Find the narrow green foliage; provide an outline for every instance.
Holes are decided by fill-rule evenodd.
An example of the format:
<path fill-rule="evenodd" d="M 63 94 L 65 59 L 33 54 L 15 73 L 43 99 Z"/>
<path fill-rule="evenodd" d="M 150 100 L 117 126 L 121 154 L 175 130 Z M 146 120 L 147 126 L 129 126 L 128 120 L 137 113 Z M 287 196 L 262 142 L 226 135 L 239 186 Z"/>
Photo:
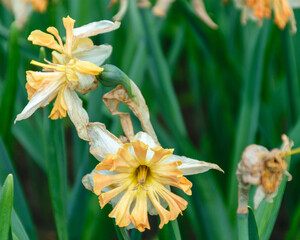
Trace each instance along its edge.
<path fill-rule="evenodd" d="M 155 72 L 159 82 L 159 89 L 158 93 L 165 99 L 164 104 L 166 104 L 165 111 L 166 109 L 166 116 L 172 119 L 172 123 L 174 132 L 178 132 L 180 136 L 186 137 L 187 133 L 185 125 L 180 110 L 179 104 L 175 94 L 174 88 L 172 84 L 171 78 L 167 63 L 163 54 L 163 51 L 160 45 L 157 33 L 154 28 L 154 20 L 153 16 L 150 11 L 148 8 L 141 10 L 142 19 L 145 31 L 148 46 L 148 50 L 154 61 L 153 64 L 154 69 L 149 69 Z"/>
<path fill-rule="evenodd" d="M 9 236 L 9 231 L 11 224 L 11 216 L 13 205 L 14 192 L 13 183 L 13 175 L 9 174 L 6 179 L 3 185 L 3 187 L 0 196 L 0 227 L 1 225 L 0 238 L 2 240 L 7 240 Z"/>
<path fill-rule="evenodd" d="M 248 223 L 248 213 L 246 214 L 238 214 L 237 219 L 238 237 L 239 235 L 238 239 L 241 240 L 249 240 Z"/>
<path fill-rule="evenodd" d="M 241 158 L 243 150 L 245 149 L 247 145 L 254 143 L 258 125 L 260 104 L 260 93 L 262 84 L 262 80 L 264 68 L 264 61 L 265 55 L 264 50 L 266 46 L 268 38 L 268 27 L 266 26 L 260 30 L 260 35 L 255 39 L 255 43 L 251 49 L 251 53 L 250 68 L 244 72 L 244 90 L 241 96 L 241 103 L 237 127 L 232 161 L 231 164 L 229 180 L 229 193 L 228 195 L 231 215 L 234 216 L 237 204 L 237 181 L 235 173 L 237 165 Z M 249 42 L 247 38 L 247 44 L 249 47 Z"/>
<path fill-rule="evenodd" d="M 248 217 L 248 226 L 249 236 L 249 240 L 259 240 L 259 238 L 257 226 L 253 210 L 251 209 L 253 208 L 248 207 L 248 212 L 249 210 Z"/>
<path fill-rule="evenodd" d="M 13 240 L 18 240 L 16 239 L 23 240 L 28 240 L 30 239 L 27 234 L 25 229 L 20 219 L 14 209 L 13 209 L 12 213 L 11 228 L 12 232 Z"/>
<path fill-rule="evenodd" d="M 5 82 L 2 92 L 1 96 L 0 105 L 1 118 L 0 125 L 0 132 L 1 136 L 5 139 L 9 136 L 11 127 L 13 121 L 14 107 L 15 103 L 17 86 L 18 82 L 18 73 L 20 57 L 18 41 L 19 35 L 17 25 L 14 21 L 11 25 L 9 35 L 8 61 Z"/>
<path fill-rule="evenodd" d="M 45 141 L 44 143 L 47 147 L 46 159 L 47 165 L 47 173 L 49 184 L 49 188 L 53 210 L 56 226 L 58 237 L 58 239 L 63 240 L 68 240 L 67 223 L 67 211 L 66 207 L 67 193 L 67 183 L 66 160 L 65 145 L 64 134 L 63 130 L 62 121 L 59 120 L 53 121 L 45 117 Z"/>
<path fill-rule="evenodd" d="M 284 53 L 285 61 L 284 61 L 286 69 L 287 76 L 288 92 L 290 111 L 293 121 L 294 124 L 298 119 L 300 115 L 300 101 L 299 80 L 297 70 L 297 66 L 295 56 L 295 51 L 292 43 L 292 39 L 288 30 L 289 29 L 285 29 L 285 30 L 282 34 Z"/>
<path fill-rule="evenodd" d="M 12 162 L 0 137 L 0 181 L 4 181 L 4 180 L 7 175 L 7 174 L 12 173 L 14 177 L 14 193 L 15 197 L 14 204 L 14 208 L 22 221 L 26 230 L 28 233 L 30 237 L 30 239 L 36 239 L 36 236 L 34 227 L 32 219 L 29 212 L 29 209 L 22 190 L 21 185 L 16 172 L 12 164 Z"/>

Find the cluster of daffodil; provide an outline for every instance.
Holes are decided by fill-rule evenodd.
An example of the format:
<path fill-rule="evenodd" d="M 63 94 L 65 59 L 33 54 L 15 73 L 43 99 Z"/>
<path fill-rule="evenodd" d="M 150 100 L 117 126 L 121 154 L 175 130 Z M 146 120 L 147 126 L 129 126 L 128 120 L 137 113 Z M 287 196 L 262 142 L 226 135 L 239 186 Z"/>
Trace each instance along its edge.
<path fill-rule="evenodd" d="M 121 26 L 119 22 L 104 21 L 94 22 L 78 28 L 74 28 L 75 19 L 68 17 L 63 19 L 63 23 L 66 30 L 66 41 L 64 45 L 56 27 L 47 27 L 47 33 L 37 30 L 33 31 L 28 38 L 33 44 L 53 49 L 51 62 L 45 59 L 45 63 L 34 61 L 30 63 L 43 68 L 42 72 L 27 71 L 27 81 L 26 86 L 29 101 L 27 105 L 17 117 L 16 121 L 28 118 L 40 107 L 44 107 L 56 98 L 49 116 L 53 120 L 65 117 L 67 113 L 76 128 L 79 137 L 90 142 L 90 151 L 100 163 L 95 168 L 91 173 L 84 176 L 82 181 L 85 187 L 99 196 L 99 202 L 102 209 L 108 203 L 113 204 L 113 209 L 109 216 L 116 219 L 116 224 L 121 227 L 136 228 L 140 231 L 150 228 L 147 214 L 160 216 L 160 228 L 171 220 L 175 220 L 188 205 L 187 201 L 170 191 L 170 186 L 178 188 L 188 195 L 192 194 L 191 190 L 192 184 L 184 175 L 198 174 L 213 169 L 223 171 L 215 164 L 204 162 L 173 154 L 174 149 L 165 149 L 161 147 L 151 124 L 149 113 L 146 103 L 139 89 L 127 76 L 114 66 L 108 65 L 101 66 L 111 53 L 112 47 L 108 45 L 95 46 L 89 37 L 114 30 Z M 110 92 L 104 95 L 103 100 L 113 114 L 119 114 L 124 132 L 126 136 L 118 138 L 108 131 L 102 123 L 90 123 L 88 115 L 82 106 L 82 102 L 76 92 L 85 94 L 95 89 L 98 85 L 98 80 L 105 85 L 116 85 L 114 81 L 122 83 Z M 129 114 L 117 112 L 117 107 L 120 102 L 126 103 L 136 116 L 140 119 L 144 132 L 134 133 Z"/>
<path fill-rule="evenodd" d="M 300 2 L 297 0 L 234 0 L 236 7 L 242 10 L 241 17 L 241 21 L 245 24 L 249 18 L 250 19 L 257 21 L 261 24 L 264 18 L 271 18 L 273 9 L 274 13 L 274 21 L 280 29 L 284 29 L 287 23 L 290 21 L 292 32 L 296 33 L 296 22 L 292 8 L 300 8 Z M 12 12 L 15 16 L 18 25 L 21 29 L 27 20 L 32 10 L 43 12 L 46 10 L 48 4 L 48 0 L 1 0 Z M 213 21 L 207 12 L 203 0 L 191 0 L 191 7 L 197 17 L 210 27 L 214 29 L 218 28 L 217 24 Z M 157 0 L 153 8 L 153 13 L 159 17 L 164 17 L 175 0 Z M 111 0 L 110 6 L 111 6 L 119 2 L 119 10 L 113 18 L 117 21 L 122 20 L 128 8 L 129 0 Z M 141 8 L 145 8 L 151 6 L 150 0 L 137 0 L 137 5 Z"/>

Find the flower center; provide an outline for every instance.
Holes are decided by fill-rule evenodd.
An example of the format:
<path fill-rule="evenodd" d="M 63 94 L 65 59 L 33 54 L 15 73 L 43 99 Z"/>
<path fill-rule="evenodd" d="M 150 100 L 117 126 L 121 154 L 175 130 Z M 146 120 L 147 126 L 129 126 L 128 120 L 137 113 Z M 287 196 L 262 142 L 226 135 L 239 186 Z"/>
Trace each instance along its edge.
<path fill-rule="evenodd" d="M 147 178 L 149 178 L 150 172 L 150 170 L 148 166 L 144 165 L 141 165 L 136 169 L 135 174 L 137 182 L 137 183 L 133 190 L 137 190 L 140 186 L 143 190 L 148 191 L 143 187 L 147 186 L 146 183 Z"/>

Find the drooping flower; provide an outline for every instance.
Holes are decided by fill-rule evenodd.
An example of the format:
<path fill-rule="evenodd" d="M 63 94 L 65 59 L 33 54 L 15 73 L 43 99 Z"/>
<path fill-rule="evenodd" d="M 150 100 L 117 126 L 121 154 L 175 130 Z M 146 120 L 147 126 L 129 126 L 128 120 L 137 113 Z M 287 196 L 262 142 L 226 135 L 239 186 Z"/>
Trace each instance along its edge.
<path fill-rule="evenodd" d="M 284 175 L 287 175 L 289 182 L 292 178 L 288 172 L 287 167 L 286 156 L 294 154 L 294 150 L 291 151 L 291 147 L 293 146 L 293 142 L 289 140 L 286 135 L 282 135 L 283 144 L 281 149 L 274 149 L 269 151 L 263 146 L 253 144 L 247 147 L 244 151 L 236 173 L 239 184 L 239 204 L 237 212 L 240 213 L 248 213 L 248 197 L 251 185 L 257 186 L 254 198 L 254 206 L 255 210 L 259 205 L 264 198 L 267 202 L 273 202 L 273 199 L 277 194 L 278 189 L 282 181 Z"/>
<path fill-rule="evenodd" d="M 105 129 L 105 125 L 98 123 L 91 123 L 87 126 L 90 138 L 90 151 L 100 162 L 92 172 L 84 177 L 82 181 L 85 187 L 99 196 L 99 202 L 102 209 L 109 202 L 113 205 L 113 209 L 109 216 L 115 219 L 118 226 L 122 227 L 137 228 L 140 232 L 150 228 L 147 214 L 160 216 L 160 229 L 171 220 L 175 220 L 180 213 L 187 208 L 187 201 L 170 191 L 170 186 L 177 187 L 190 196 L 191 192 L 192 183 L 182 175 L 189 175 L 201 173 L 213 168 L 222 171 L 216 164 L 208 163 L 173 154 L 173 149 L 165 149 L 158 145 L 149 135 L 144 132 L 140 132 L 129 142 L 124 144 L 117 138 Z M 169 210 L 165 209 L 168 205 Z"/>
<path fill-rule="evenodd" d="M 192 0 L 191 4 L 194 10 L 196 15 L 206 24 L 210 27 L 214 29 L 218 27 L 212 20 L 208 14 L 205 7 L 203 0 Z M 165 17 L 174 0 L 157 0 L 153 8 L 153 12 L 156 16 L 161 17 Z M 121 21 L 124 16 L 127 10 L 128 6 L 128 0 L 120 0 L 120 4 L 119 10 L 117 14 L 114 16 L 114 20 Z M 152 4 L 147 0 L 137 0 L 137 5 L 141 8 L 145 8 L 150 6 Z M 119 0 L 111 0 L 111 4 L 109 5 L 112 5 L 118 2 Z"/>
<path fill-rule="evenodd" d="M 34 10 L 40 12 L 45 12 L 47 8 L 48 4 L 48 0 L 1 0 L 6 7 L 12 12 L 15 17 L 15 19 L 19 28 L 23 28 L 24 24 L 26 23 L 29 16 L 33 9 Z"/>
<path fill-rule="evenodd" d="M 46 60 L 47 64 L 34 61 L 30 62 L 43 68 L 43 72 L 29 71 L 26 72 L 27 83 L 26 86 L 29 102 L 20 114 L 16 118 L 15 122 L 29 117 L 40 107 L 44 107 L 56 97 L 53 108 L 49 116 L 52 120 L 65 117 L 67 112 L 77 130 L 79 136 L 83 139 L 88 140 L 86 129 L 88 121 L 88 116 L 86 112 L 82 107 L 82 102 L 75 91 L 85 94 L 93 90 L 98 86 L 98 82 L 95 76 L 102 72 L 104 68 L 98 67 L 111 55 L 112 47 L 108 45 L 94 46 L 92 40 L 87 37 L 107 32 L 117 29 L 120 25 L 118 22 L 102 21 L 91 23 L 78 28 L 74 28 L 75 20 L 69 17 L 63 19 L 63 23 L 66 30 L 66 44 L 63 43 L 58 31 L 55 27 L 50 27 L 46 29 L 50 34 L 37 30 L 33 31 L 28 38 L 33 44 L 47 47 L 54 50 L 52 53 L 53 63 Z"/>
<path fill-rule="evenodd" d="M 287 23 L 290 22 L 291 24 L 292 32 L 296 32 L 296 23 L 293 11 L 292 9 L 300 7 L 300 2 L 292 0 L 235 0 L 237 7 L 242 9 L 242 22 L 245 23 L 250 18 L 258 20 L 262 22 L 264 18 L 271 18 L 272 14 L 272 9 L 274 13 L 274 21 L 280 29 L 284 29 Z"/>

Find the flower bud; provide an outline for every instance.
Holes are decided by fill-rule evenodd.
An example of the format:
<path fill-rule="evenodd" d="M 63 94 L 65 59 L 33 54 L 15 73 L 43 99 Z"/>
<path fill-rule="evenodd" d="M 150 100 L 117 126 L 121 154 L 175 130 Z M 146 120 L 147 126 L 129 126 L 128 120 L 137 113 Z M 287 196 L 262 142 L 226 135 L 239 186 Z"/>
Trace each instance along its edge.
<path fill-rule="evenodd" d="M 130 81 L 130 79 L 127 75 L 114 65 L 107 64 L 101 67 L 105 68 L 104 69 L 102 73 L 97 76 L 97 78 L 102 85 L 106 87 L 117 87 L 115 86 L 120 85 L 124 86 L 131 98 L 132 97 L 133 98 L 134 97 L 132 93 Z"/>

